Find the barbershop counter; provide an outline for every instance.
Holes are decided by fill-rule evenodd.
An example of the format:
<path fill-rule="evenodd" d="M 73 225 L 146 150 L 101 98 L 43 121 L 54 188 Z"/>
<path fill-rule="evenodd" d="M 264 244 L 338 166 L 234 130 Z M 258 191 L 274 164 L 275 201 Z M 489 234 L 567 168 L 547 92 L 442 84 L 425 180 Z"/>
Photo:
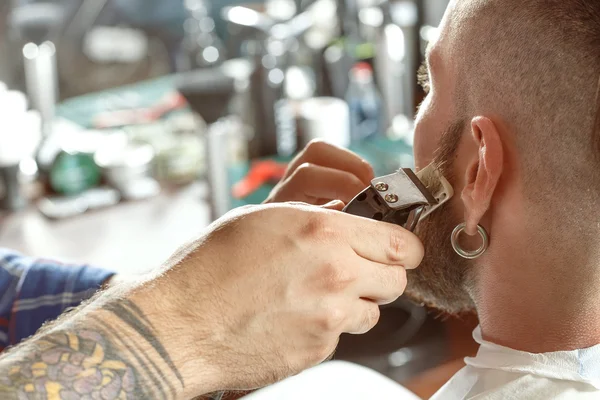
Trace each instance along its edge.
<path fill-rule="evenodd" d="M 27 255 L 63 260 L 67 262 L 87 263 L 116 271 L 123 274 L 135 274 L 157 267 L 185 242 L 194 239 L 210 222 L 210 209 L 206 200 L 207 190 L 205 183 L 197 183 L 182 189 L 172 190 L 165 190 L 155 198 L 136 202 L 123 203 L 113 207 L 88 213 L 77 217 L 56 221 L 48 220 L 34 207 L 12 214 L 0 214 L 0 242 L 3 247 L 15 249 Z"/>

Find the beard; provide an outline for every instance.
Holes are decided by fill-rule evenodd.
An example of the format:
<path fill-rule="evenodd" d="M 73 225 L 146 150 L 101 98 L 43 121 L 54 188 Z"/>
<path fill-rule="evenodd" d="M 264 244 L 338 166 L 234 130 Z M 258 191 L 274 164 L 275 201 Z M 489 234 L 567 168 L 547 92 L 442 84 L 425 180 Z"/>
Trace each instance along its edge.
<path fill-rule="evenodd" d="M 417 269 L 407 271 L 407 284 L 406 295 L 414 301 L 450 314 L 470 313 L 475 311 L 475 306 L 471 296 L 473 285 L 473 268 L 469 261 L 457 255 L 452 248 L 450 238 L 453 230 L 460 221 L 460 217 L 455 216 L 450 201 L 439 208 L 418 224 L 416 231 L 417 236 L 422 240 L 425 251 L 423 261 Z M 459 121 L 449 126 L 442 135 L 434 162 L 444 177 L 455 187 L 455 181 L 452 171 L 452 166 L 462 134 L 466 125 L 465 121 Z"/>

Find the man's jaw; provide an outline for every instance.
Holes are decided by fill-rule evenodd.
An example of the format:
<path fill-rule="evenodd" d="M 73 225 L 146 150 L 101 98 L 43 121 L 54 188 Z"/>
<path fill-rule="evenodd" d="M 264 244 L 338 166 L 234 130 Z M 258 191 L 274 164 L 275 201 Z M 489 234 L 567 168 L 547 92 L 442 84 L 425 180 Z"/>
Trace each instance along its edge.
<path fill-rule="evenodd" d="M 460 258 L 452 249 L 450 242 L 450 236 L 455 225 L 452 221 L 450 204 L 446 204 L 434 212 L 425 220 L 420 222 L 417 228 L 416 233 L 423 242 L 425 249 L 425 255 L 422 263 L 417 269 L 407 271 L 408 280 L 407 291 L 407 296 L 417 302 L 450 314 L 474 313 L 475 306 L 467 288 L 471 283 L 470 271 L 472 267 L 467 260 Z"/>

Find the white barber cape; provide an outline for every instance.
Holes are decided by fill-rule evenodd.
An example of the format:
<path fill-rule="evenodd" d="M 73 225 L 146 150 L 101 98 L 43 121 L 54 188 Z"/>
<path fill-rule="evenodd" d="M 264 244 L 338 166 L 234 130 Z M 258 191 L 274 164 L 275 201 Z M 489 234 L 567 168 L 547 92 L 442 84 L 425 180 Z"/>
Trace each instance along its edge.
<path fill-rule="evenodd" d="M 600 400 L 600 345 L 581 350 L 534 354 L 515 350 L 484 341 L 478 327 L 473 334 L 476 341 L 481 345 L 476 357 L 465 359 L 467 366 L 461 369 L 431 400 L 521 400 L 565 400 L 578 399 L 589 400 L 593 399 Z M 243 399 L 248 400 L 329 400 L 333 399 L 354 400 L 386 399 L 401 400 L 419 400 L 416 396 L 395 382 L 367 368 L 344 362 L 335 361 L 323 364 L 277 384 L 256 392 Z"/>
<path fill-rule="evenodd" d="M 450 379 L 431 400 L 460 400 L 464 399 L 483 400 L 501 400 L 524 399 L 540 400 L 553 399 L 559 400 L 574 399 L 600 399 L 600 345 L 584 349 L 536 354 L 515 350 L 483 340 L 479 326 L 472 335 L 480 345 L 477 355 L 473 358 L 465 358 L 466 366 Z"/>

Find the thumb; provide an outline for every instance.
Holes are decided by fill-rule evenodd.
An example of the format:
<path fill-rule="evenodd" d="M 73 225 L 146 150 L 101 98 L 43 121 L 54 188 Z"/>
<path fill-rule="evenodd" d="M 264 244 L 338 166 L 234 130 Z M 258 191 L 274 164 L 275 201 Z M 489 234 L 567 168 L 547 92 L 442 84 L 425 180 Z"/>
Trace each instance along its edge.
<path fill-rule="evenodd" d="M 345 204 L 343 201 L 339 200 L 334 200 L 320 207 L 327 209 L 339 211 L 342 211 L 345 206 Z"/>

